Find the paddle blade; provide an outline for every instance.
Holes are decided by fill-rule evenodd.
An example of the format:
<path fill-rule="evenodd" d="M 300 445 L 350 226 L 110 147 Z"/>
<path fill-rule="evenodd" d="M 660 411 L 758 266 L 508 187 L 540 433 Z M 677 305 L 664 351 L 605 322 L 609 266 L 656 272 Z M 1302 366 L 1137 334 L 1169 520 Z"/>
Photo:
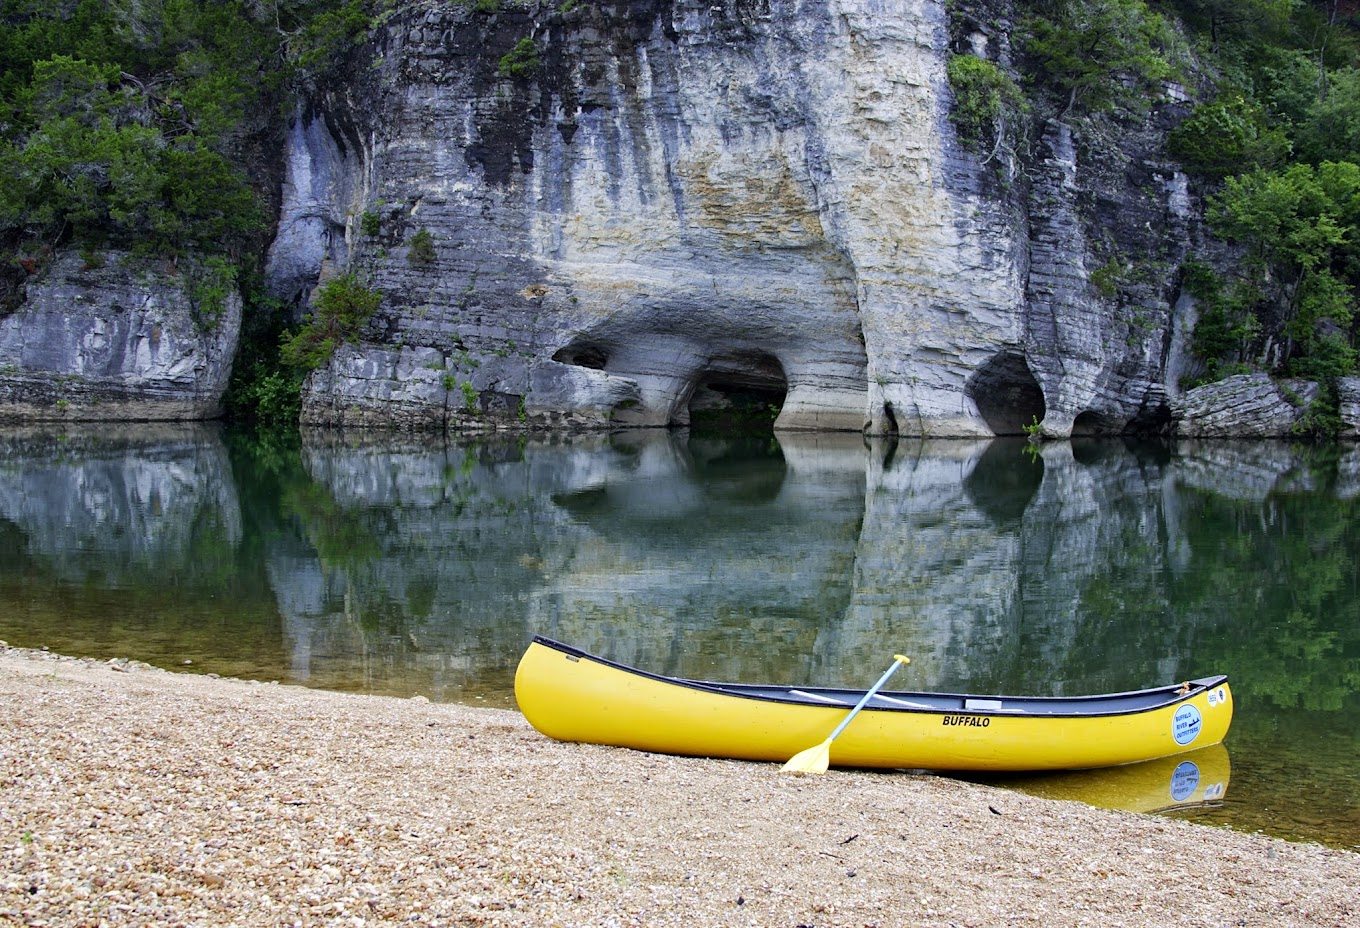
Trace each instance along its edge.
<path fill-rule="evenodd" d="M 829 764 L 829 753 L 831 741 L 829 739 L 813 747 L 801 751 L 784 764 L 781 770 L 785 772 L 818 774 L 827 772 Z"/>

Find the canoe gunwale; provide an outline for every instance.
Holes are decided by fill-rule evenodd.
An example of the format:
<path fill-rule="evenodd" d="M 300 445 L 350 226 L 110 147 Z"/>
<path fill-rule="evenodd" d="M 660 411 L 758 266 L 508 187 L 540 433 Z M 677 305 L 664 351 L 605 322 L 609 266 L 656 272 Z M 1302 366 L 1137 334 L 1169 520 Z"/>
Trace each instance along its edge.
<path fill-rule="evenodd" d="M 1055 719 L 1131 716 L 1160 710 L 1192 698 L 1228 682 L 1225 674 L 1196 679 L 1181 683 L 1125 692 L 1064 697 L 992 695 L 933 692 L 887 691 L 882 695 L 900 700 L 919 699 L 958 700 L 961 706 L 871 704 L 865 707 L 865 712 Z M 784 705 L 850 709 L 863 694 L 863 690 L 802 686 L 721 683 L 676 677 L 655 673 L 604 658 L 542 635 L 535 635 L 532 642 L 559 652 L 569 659 L 588 660 L 619 671 L 663 683 L 723 696 Z M 967 700 L 1000 701 L 1006 705 L 1001 708 L 967 707 Z M 813 695 L 812 699 L 780 694 L 796 690 Z M 1134 707 L 1117 705 L 1132 701 L 1140 702 Z"/>

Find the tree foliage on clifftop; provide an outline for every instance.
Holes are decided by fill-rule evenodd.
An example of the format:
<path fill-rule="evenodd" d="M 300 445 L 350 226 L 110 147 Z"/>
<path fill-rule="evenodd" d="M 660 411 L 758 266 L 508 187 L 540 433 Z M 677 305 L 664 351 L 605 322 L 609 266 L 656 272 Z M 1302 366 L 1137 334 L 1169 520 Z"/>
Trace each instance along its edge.
<path fill-rule="evenodd" d="M 1040 0 L 1016 6 L 1010 53 L 1026 92 L 1017 102 L 1006 91 L 1016 86 L 997 64 L 972 54 L 955 55 L 947 70 L 955 99 L 951 114 L 963 142 L 982 154 L 1000 134 L 1001 113 L 1022 114 L 1026 105 L 1040 119 L 1062 119 L 1081 133 L 1096 126 L 1088 141 L 1109 137 L 1109 126 L 1140 118 L 1151 99 L 1169 102 L 1162 115 L 1175 114 L 1182 90 L 1199 101 L 1169 134 L 1166 152 L 1196 176 L 1214 238 L 1183 268 L 1183 286 L 1200 304 L 1194 344 L 1203 366 L 1194 383 L 1252 370 L 1308 377 L 1324 381 L 1356 372 L 1360 347 L 1360 49 L 1360 4 L 1325 0 Z M 954 15 L 963 30 L 996 33 L 982 5 L 955 0 Z"/>
<path fill-rule="evenodd" d="M 214 269 L 214 279 L 246 289 L 248 313 L 233 384 L 233 410 L 270 415 L 297 409 L 284 395 L 293 383 L 277 363 L 279 324 L 252 318 L 278 312 L 251 287 L 271 227 L 269 203 L 277 178 L 276 144 L 297 91 L 320 82 L 368 32 L 395 0 L 0 0 L 0 313 L 15 305 L 24 277 L 38 272 L 58 247 L 80 247 L 95 263 L 102 248 L 119 248 L 170 260 Z"/>
<path fill-rule="evenodd" d="M 1187 273 L 1187 284 L 1203 305 L 1194 346 L 1207 365 L 1205 380 L 1246 369 L 1292 374 L 1324 381 L 1356 372 L 1360 337 L 1360 65 L 1360 19 L 1355 5 L 1295 0 L 1177 0 L 1174 4 L 1193 31 L 1210 70 L 1206 98 L 1171 135 L 1168 149 L 1207 183 L 1208 224 L 1218 236 L 1240 246 L 1239 259 L 1215 275 L 1201 258 Z"/>
<path fill-rule="evenodd" d="M 7 263 L 22 254 L 33 260 L 65 242 L 126 245 L 174 258 L 186 252 L 223 254 L 238 260 L 259 246 L 267 222 L 258 187 L 269 179 L 258 163 L 292 85 L 319 71 L 369 27 L 369 0 L 0 0 L 0 248 Z"/>
<path fill-rule="evenodd" d="M 1059 118 L 1064 118 L 1079 107 L 1089 111 L 1105 110 L 1120 102 L 1128 104 L 1148 95 L 1159 83 L 1176 76 L 1182 55 L 1179 38 L 1167 19 L 1140 0 L 1050 0 L 1035 5 L 1037 11 L 1024 22 L 1022 44 L 1025 54 L 1036 63 L 1044 81 L 1062 93 L 1065 101 Z"/>

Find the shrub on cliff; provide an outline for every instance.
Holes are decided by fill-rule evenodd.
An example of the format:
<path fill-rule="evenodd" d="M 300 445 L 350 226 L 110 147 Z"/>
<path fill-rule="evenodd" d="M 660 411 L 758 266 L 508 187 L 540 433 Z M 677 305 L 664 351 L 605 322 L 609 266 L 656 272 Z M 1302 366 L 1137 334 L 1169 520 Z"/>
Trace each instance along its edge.
<path fill-rule="evenodd" d="M 414 266 L 421 267 L 433 264 L 437 257 L 433 236 L 427 228 L 421 228 L 411 236 L 408 246 L 408 263 Z"/>
<path fill-rule="evenodd" d="M 381 294 L 368 288 L 354 273 L 348 273 L 330 279 L 321 285 L 313 296 L 311 313 L 296 332 L 285 335 L 280 345 L 280 358 L 288 367 L 309 372 L 327 363 L 341 343 L 356 341 L 364 326 L 374 314 L 381 302 Z"/>
<path fill-rule="evenodd" d="M 1148 8 L 1141 0 L 1054 0 L 1038 5 L 1040 14 L 1030 17 L 1023 26 L 1022 50 L 1035 61 L 1040 79 L 1058 90 L 1065 99 L 1060 119 L 1079 107 L 1086 111 L 1102 111 L 1120 103 L 1132 106 L 1177 72 L 1173 62 L 1183 54 L 1175 32 L 1164 17 Z"/>
<path fill-rule="evenodd" d="M 1273 125 L 1263 107 L 1239 94 L 1200 105 L 1188 118 L 1173 130 L 1168 139 L 1168 149 L 1192 172 L 1221 177 L 1257 167 L 1274 167 L 1288 160 L 1292 146 L 1284 130 Z"/>
<path fill-rule="evenodd" d="M 524 81 L 534 76 L 540 68 L 540 62 L 537 45 L 531 37 L 521 38 L 511 50 L 499 59 L 498 72 L 501 76 Z"/>
<path fill-rule="evenodd" d="M 994 151 L 1005 144 L 1006 137 L 1016 135 L 1028 105 L 1021 90 L 1003 70 L 991 61 L 971 55 L 955 55 L 948 62 L 947 73 L 954 96 L 950 116 L 958 130 L 960 138 L 965 144 L 975 148 L 988 147 Z"/>

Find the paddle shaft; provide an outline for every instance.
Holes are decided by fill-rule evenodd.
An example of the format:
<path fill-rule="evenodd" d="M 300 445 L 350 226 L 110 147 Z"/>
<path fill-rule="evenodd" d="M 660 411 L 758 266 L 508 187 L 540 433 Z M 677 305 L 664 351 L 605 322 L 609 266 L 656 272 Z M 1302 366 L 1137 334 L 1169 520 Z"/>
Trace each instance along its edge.
<path fill-rule="evenodd" d="M 902 655 L 895 655 L 893 663 L 874 685 L 868 690 L 858 703 L 840 723 L 826 740 L 828 744 L 841 734 L 841 733 L 853 719 L 887 682 L 900 666 L 910 661 Z"/>

